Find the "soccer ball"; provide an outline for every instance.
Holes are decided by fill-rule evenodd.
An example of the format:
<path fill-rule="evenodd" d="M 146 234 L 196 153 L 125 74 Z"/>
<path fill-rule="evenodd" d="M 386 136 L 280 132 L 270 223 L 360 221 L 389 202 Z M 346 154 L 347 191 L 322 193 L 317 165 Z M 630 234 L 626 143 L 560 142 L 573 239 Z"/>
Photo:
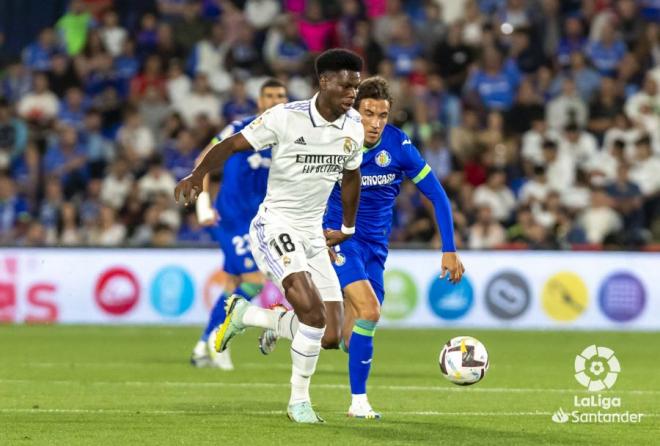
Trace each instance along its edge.
<path fill-rule="evenodd" d="M 467 336 L 459 336 L 451 339 L 444 345 L 440 353 L 439 360 L 440 369 L 444 377 L 453 383 L 459 385 L 470 385 L 479 382 L 485 375 L 489 366 L 489 360 L 487 351 L 484 345 L 475 338 Z"/>

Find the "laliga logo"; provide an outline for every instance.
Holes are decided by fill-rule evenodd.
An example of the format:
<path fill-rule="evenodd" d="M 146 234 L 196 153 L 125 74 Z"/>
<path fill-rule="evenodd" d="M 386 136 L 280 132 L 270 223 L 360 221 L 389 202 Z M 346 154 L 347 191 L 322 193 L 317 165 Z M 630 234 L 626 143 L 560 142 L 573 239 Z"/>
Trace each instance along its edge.
<path fill-rule="evenodd" d="M 575 379 L 589 391 L 594 392 L 612 388 L 616 381 L 619 373 L 621 370 L 619 362 L 612 350 L 606 347 L 591 345 L 584 349 L 575 359 Z"/>

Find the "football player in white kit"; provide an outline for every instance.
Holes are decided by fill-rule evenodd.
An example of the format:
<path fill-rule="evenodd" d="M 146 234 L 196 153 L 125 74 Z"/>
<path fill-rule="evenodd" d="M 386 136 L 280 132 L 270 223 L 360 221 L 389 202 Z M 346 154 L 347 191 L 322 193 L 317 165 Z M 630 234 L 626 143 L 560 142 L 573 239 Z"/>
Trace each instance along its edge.
<path fill-rule="evenodd" d="M 321 348 L 338 348 L 343 315 L 342 291 L 331 262 L 322 222 L 327 201 L 336 181 L 341 178 L 342 186 L 343 223 L 340 234 L 331 237 L 335 244 L 348 239 L 354 232 L 361 183 L 360 170 L 364 133 L 359 114 L 352 107 L 356 95 L 363 63 L 358 55 L 344 49 L 332 49 L 318 56 L 315 65 L 319 83 L 319 92 L 309 100 L 279 105 L 268 110 L 240 132 L 226 139 L 204 154 L 196 168 L 175 187 L 175 198 L 183 197 L 187 204 L 201 191 L 204 174 L 220 168 L 230 155 L 239 151 L 272 147 L 272 161 L 268 180 L 267 195 L 250 227 L 251 250 L 260 270 L 281 287 L 295 314 L 260 308 L 250 304 L 238 295 L 227 300 L 227 315 L 224 322 L 216 331 L 215 349 L 222 352 L 234 336 L 251 326 L 275 330 L 279 337 L 291 339 L 292 375 L 288 415 L 291 420 L 302 423 L 317 423 L 323 421 L 312 408 L 309 392 L 310 379 L 315 370 Z M 325 334 L 326 325 L 339 328 Z"/>

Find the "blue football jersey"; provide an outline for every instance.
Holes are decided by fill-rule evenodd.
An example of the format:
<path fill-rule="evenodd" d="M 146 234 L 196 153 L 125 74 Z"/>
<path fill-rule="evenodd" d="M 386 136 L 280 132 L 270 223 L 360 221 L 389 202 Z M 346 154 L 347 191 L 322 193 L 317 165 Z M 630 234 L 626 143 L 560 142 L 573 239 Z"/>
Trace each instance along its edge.
<path fill-rule="evenodd" d="M 220 216 L 222 225 L 226 227 L 241 225 L 252 220 L 256 214 L 259 206 L 264 199 L 266 194 L 269 168 L 271 161 L 271 149 L 260 151 L 242 151 L 231 156 L 226 162 L 224 166 L 222 181 L 220 189 L 215 201 L 215 206 Z M 246 126 L 256 117 L 252 116 L 240 121 L 233 122 L 214 138 L 214 143 L 241 131 Z"/>
<path fill-rule="evenodd" d="M 405 175 L 416 183 L 428 175 L 430 170 L 417 148 L 412 144 L 410 138 L 402 131 L 396 127 L 388 124 L 382 133 L 380 141 L 373 147 L 364 149 L 361 167 L 362 183 L 360 201 L 357 216 L 355 239 L 383 246 L 387 246 L 392 224 L 395 200 L 400 191 L 401 184 Z M 342 222 L 341 188 L 338 182 L 334 188 L 330 197 L 324 222 L 324 228 L 340 229 Z"/>

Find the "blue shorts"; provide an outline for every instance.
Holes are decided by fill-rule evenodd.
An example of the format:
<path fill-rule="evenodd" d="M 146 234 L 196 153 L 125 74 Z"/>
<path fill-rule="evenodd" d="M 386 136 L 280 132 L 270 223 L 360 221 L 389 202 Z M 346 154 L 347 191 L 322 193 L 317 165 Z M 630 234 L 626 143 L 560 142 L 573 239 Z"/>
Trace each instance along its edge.
<path fill-rule="evenodd" d="M 249 232 L 250 220 L 243 225 L 232 224 L 230 228 L 222 224 L 214 226 L 208 228 L 213 238 L 218 242 L 220 247 L 224 254 L 225 259 L 224 264 L 224 271 L 229 274 L 239 276 L 246 273 L 257 272 L 258 268 L 251 252 Z"/>
<path fill-rule="evenodd" d="M 354 239 L 351 239 L 339 245 L 337 252 L 338 259 L 333 265 L 339 279 L 342 289 L 354 282 L 362 280 L 368 280 L 375 292 L 381 306 L 384 299 L 384 272 L 385 262 L 387 254 L 383 252 L 382 247 L 374 248 L 374 246 Z"/>

